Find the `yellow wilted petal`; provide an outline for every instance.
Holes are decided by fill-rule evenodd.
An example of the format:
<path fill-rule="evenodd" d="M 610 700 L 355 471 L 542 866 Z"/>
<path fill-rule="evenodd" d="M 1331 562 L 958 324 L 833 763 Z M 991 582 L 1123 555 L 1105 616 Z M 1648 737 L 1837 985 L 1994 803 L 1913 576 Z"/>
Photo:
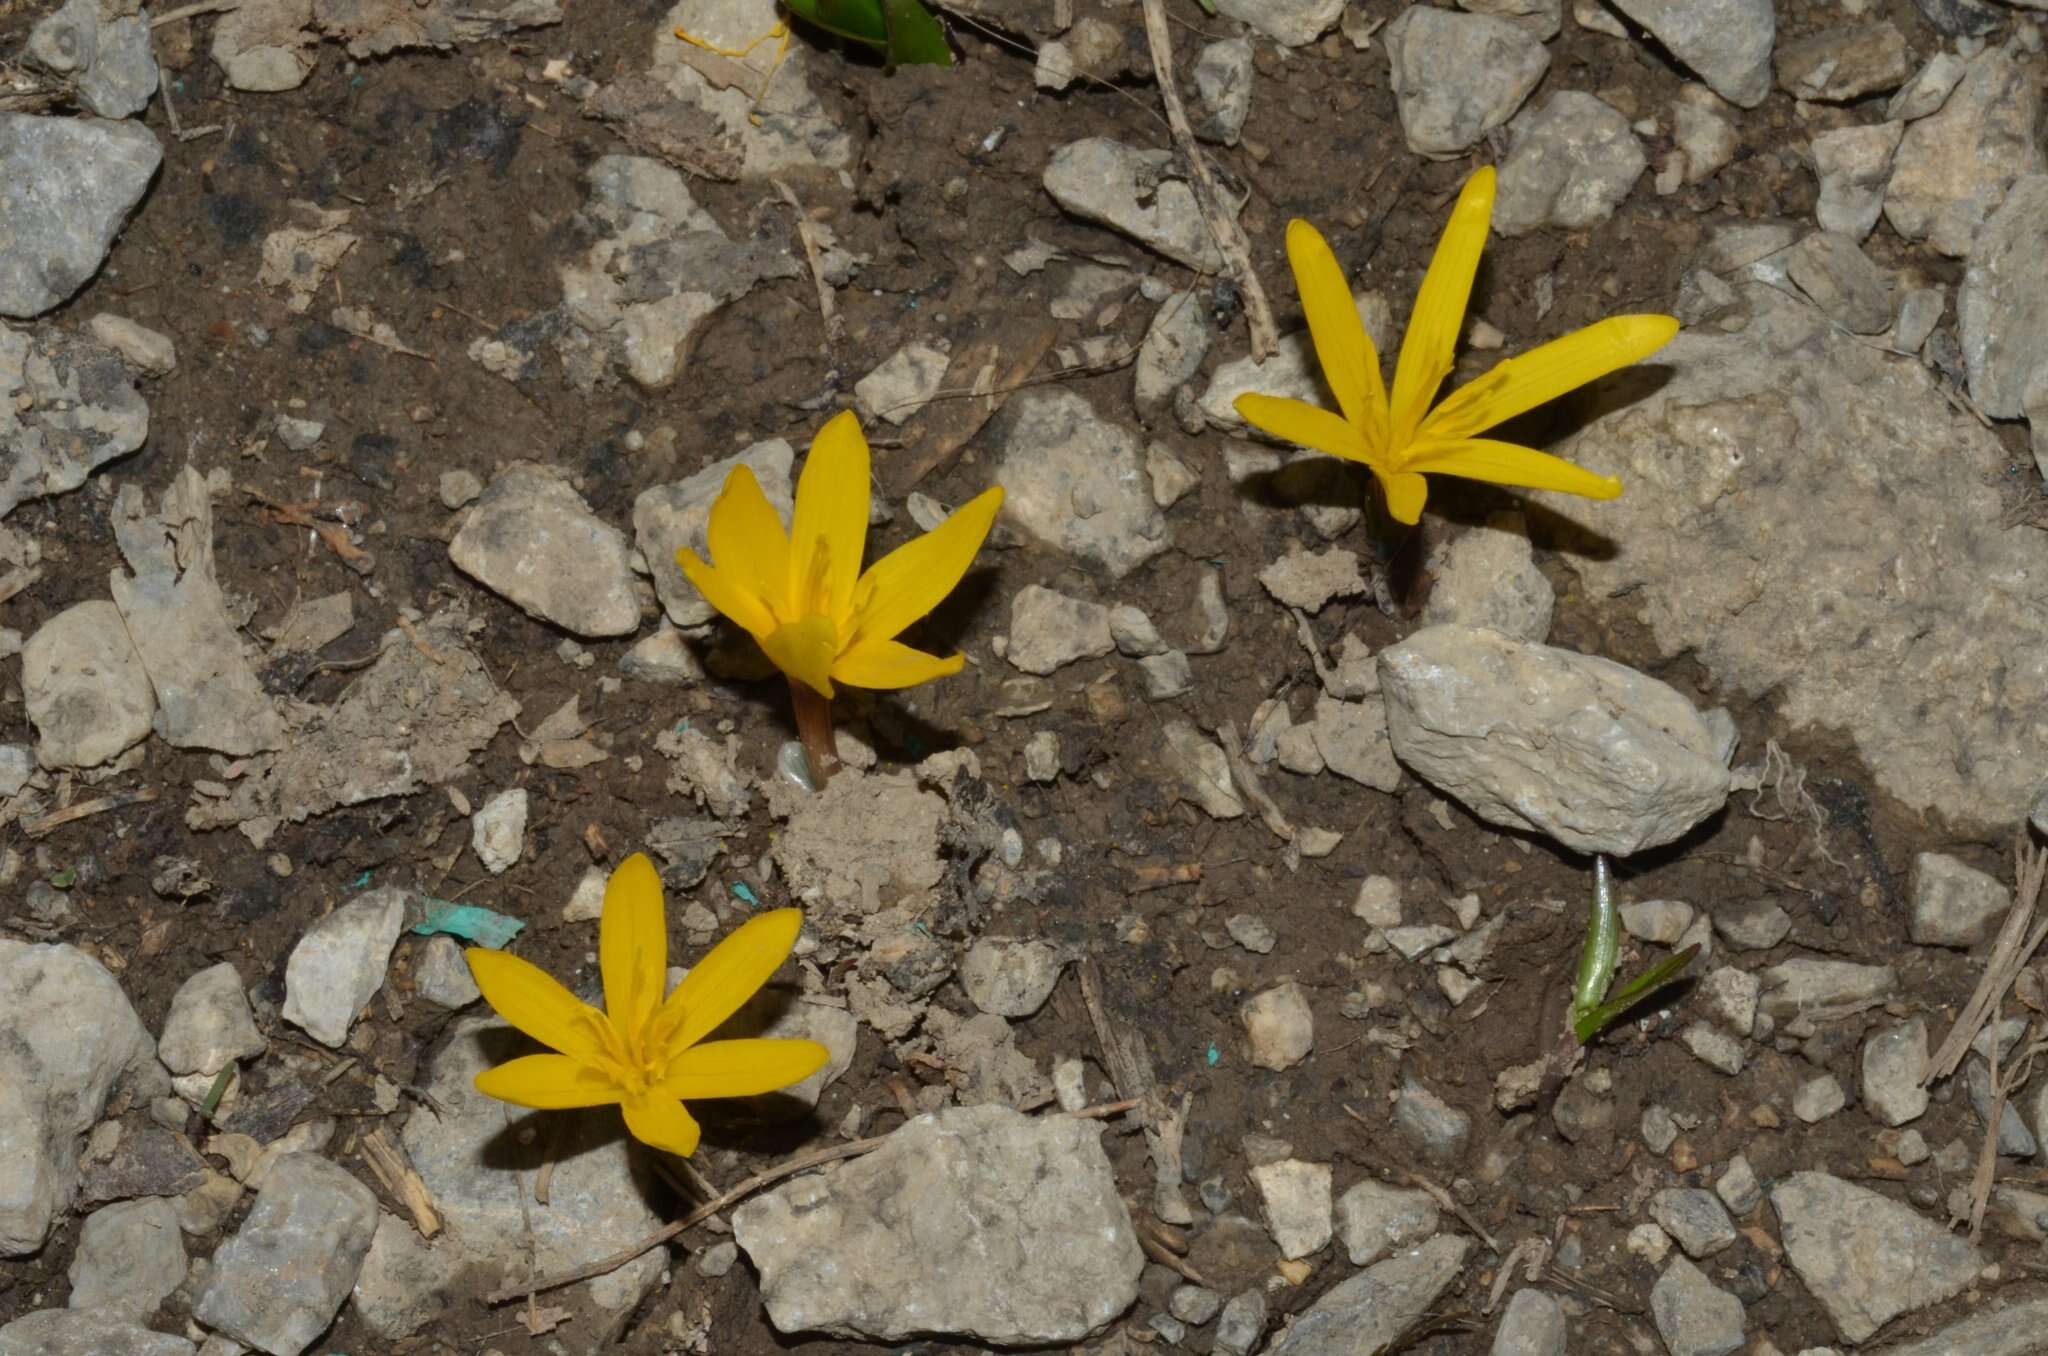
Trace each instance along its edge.
<path fill-rule="evenodd" d="M 1418 521 L 1427 498 L 1427 484 L 1424 476 L 1409 470 L 1388 475 L 1382 475 L 1380 479 L 1390 516 L 1402 524 L 1413 525 Z"/>
<path fill-rule="evenodd" d="M 566 1055 L 549 1054 L 520 1057 L 479 1073 L 473 1082 L 483 1094 L 521 1106 L 539 1109 L 567 1109 L 611 1104 L 620 1100 L 622 1090 L 601 1072 Z"/>
<path fill-rule="evenodd" d="M 906 543 L 879 560 L 861 578 L 855 594 L 856 610 L 850 624 L 850 649 L 864 642 L 889 640 L 934 609 L 959 583 L 986 539 L 1005 493 L 997 486 L 984 492 L 958 509 L 933 530 Z M 839 674 L 842 680 L 868 686 Z"/>
<path fill-rule="evenodd" d="M 831 1055 L 824 1045 L 810 1040 L 755 1038 L 707 1042 L 684 1050 L 672 1060 L 658 1088 L 659 1093 L 688 1100 L 749 1096 L 778 1090 L 802 1081 L 825 1066 Z"/>
<path fill-rule="evenodd" d="M 876 690 L 897 690 L 958 673 L 966 663 L 963 655 L 940 658 L 890 640 L 870 640 L 856 644 L 838 658 L 833 669 L 834 676 L 848 685 Z"/>
<path fill-rule="evenodd" d="M 692 968 L 666 1001 L 666 1007 L 680 1009 L 681 1021 L 671 1023 L 670 1058 L 699 1041 L 727 1019 L 773 975 L 794 945 L 803 923 L 800 909 L 784 908 L 753 917 L 729 934 Z"/>
<path fill-rule="evenodd" d="M 637 1139 L 653 1147 L 684 1157 L 690 1156 L 698 1144 L 701 1132 L 700 1127 L 678 1100 L 656 1093 L 622 1100 L 621 1107 L 628 1130 Z"/>
<path fill-rule="evenodd" d="M 1623 492 L 1619 479 L 1595 473 L 1562 458 L 1510 443 L 1481 439 L 1464 440 L 1420 445 L 1407 464 L 1407 469 L 1540 490 L 1558 491 L 1595 499 L 1614 499 Z"/>
<path fill-rule="evenodd" d="M 636 853 L 624 860 L 610 875 L 604 896 L 600 925 L 600 963 L 607 1013 L 620 1032 L 638 1032 L 662 1003 L 666 984 L 667 938 L 662 884 L 653 863 L 644 854 Z"/>
<path fill-rule="evenodd" d="M 781 521 L 749 467 L 743 464 L 733 468 L 709 514 L 706 540 L 712 561 L 721 573 L 744 584 L 748 591 L 772 605 L 790 597 L 790 543 Z"/>
<path fill-rule="evenodd" d="M 772 632 L 778 624 L 767 603 L 737 579 L 719 572 L 688 548 L 680 548 L 676 557 L 679 568 L 690 582 L 713 608 L 758 638 Z"/>
<path fill-rule="evenodd" d="M 1452 369 L 1455 347 L 1489 229 L 1495 186 L 1495 171 L 1490 165 L 1473 172 L 1462 190 L 1415 299 L 1398 360 L 1391 402 L 1390 446 L 1398 451 L 1410 440 L 1441 383 Z"/>
<path fill-rule="evenodd" d="M 838 628 L 830 616 L 812 615 L 779 627 L 758 639 L 765 654 L 785 675 L 808 686 L 828 699 L 835 695 L 830 674 L 839 649 Z"/>
<path fill-rule="evenodd" d="M 846 410 L 829 421 L 813 439 L 797 488 L 791 528 L 791 584 L 796 593 L 791 618 L 820 610 L 839 617 L 849 608 L 863 557 L 870 501 L 870 451 L 855 414 Z M 805 594 L 813 586 L 820 590 L 816 597 Z"/>
<path fill-rule="evenodd" d="M 592 1023 L 604 1018 L 536 965 L 500 951 L 472 946 L 464 952 L 472 975 L 488 1004 L 511 1025 L 550 1048 L 578 1060 L 593 1062 L 602 1054 L 602 1042 Z"/>
<path fill-rule="evenodd" d="M 1369 447 L 1358 429 L 1334 412 L 1294 399 L 1247 392 L 1233 401 L 1235 411 L 1255 428 L 1289 442 L 1369 465 L 1377 462 L 1376 449 Z"/>
<path fill-rule="evenodd" d="M 1287 227 L 1287 250 L 1320 367 L 1347 420 L 1362 431 L 1368 443 L 1376 445 L 1383 441 L 1388 408 L 1377 354 L 1362 324 L 1348 283 L 1326 239 L 1307 221 L 1295 218 Z"/>
<path fill-rule="evenodd" d="M 1652 354 L 1675 337 L 1679 325 L 1674 317 L 1655 315 L 1627 315 L 1604 320 L 1499 363 L 1486 374 L 1451 394 L 1423 421 L 1419 437 L 1462 440 Z"/>

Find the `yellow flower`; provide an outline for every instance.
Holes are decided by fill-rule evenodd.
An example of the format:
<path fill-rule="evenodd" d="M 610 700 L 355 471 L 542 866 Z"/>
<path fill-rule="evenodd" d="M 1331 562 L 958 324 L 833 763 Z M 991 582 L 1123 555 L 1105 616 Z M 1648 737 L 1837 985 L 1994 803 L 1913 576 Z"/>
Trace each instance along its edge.
<path fill-rule="evenodd" d="M 789 907 L 752 917 L 711 950 L 665 1000 L 667 937 L 661 882 L 649 858 L 637 853 L 620 864 L 608 881 L 601 918 L 600 961 L 606 1009 L 588 1006 L 537 966 L 499 951 L 471 947 L 466 953 L 471 972 L 488 1003 L 511 1025 L 559 1053 L 522 1056 L 476 1076 L 478 1091 L 522 1107 L 560 1109 L 620 1104 L 629 1132 L 649 1145 L 683 1156 L 693 1153 L 701 1131 L 681 1101 L 746 1096 L 777 1090 L 803 1080 L 826 1064 L 829 1051 L 814 1041 L 775 1039 L 703 1041 L 767 981 L 793 947 L 801 925 L 801 911 Z"/>
<path fill-rule="evenodd" d="M 1383 486 L 1390 514 L 1401 523 L 1416 523 L 1428 493 L 1423 472 L 1607 499 L 1620 495 L 1621 482 L 1532 449 L 1474 435 L 1656 351 L 1677 333 L 1678 321 L 1663 315 L 1613 317 L 1502 362 L 1431 409 L 1436 392 L 1453 367 L 1454 350 L 1489 226 L 1495 186 L 1495 170 L 1484 166 L 1468 179 L 1418 292 L 1397 364 L 1391 400 L 1383 387 L 1378 355 L 1359 320 L 1349 286 L 1326 240 L 1304 220 L 1289 222 L 1288 252 L 1320 365 L 1343 414 L 1295 400 L 1258 394 L 1241 395 L 1234 404 L 1241 417 L 1270 435 L 1366 465 Z"/>
<path fill-rule="evenodd" d="M 734 467 L 710 513 L 707 537 L 711 565 L 686 547 L 677 552 L 678 565 L 711 605 L 753 635 L 776 667 L 825 698 L 834 696 L 833 680 L 871 689 L 901 689 L 960 671 L 964 656 L 941 659 L 900 644 L 893 638 L 935 607 L 961 579 L 985 539 L 1003 499 L 1001 487 L 991 488 L 963 506 L 930 533 L 912 540 L 861 572 L 870 500 L 869 448 L 853 413 L 844 411 L 827 423 L 814 440 L 797 487 L 792 524 L 787 532 L 747 466 Z"/>

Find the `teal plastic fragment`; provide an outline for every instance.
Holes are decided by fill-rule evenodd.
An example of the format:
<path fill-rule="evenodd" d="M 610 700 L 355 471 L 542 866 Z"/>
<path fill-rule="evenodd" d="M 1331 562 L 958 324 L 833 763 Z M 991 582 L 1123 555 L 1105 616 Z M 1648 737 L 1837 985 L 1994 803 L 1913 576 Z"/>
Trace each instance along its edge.
<path fill-rule="evenodd" d="M 733 882 L 730 887 L 732 894 L 738 898 L 750 908 L 759 908 L 759 901 L 751 887 L 744 882 Z"/>
<path fill-rule="evenodd" d="M 425 920 L 411 930 L 416 935 L 447 934 L 489 949 L 501 949 L 513 940 L 525 926 L 525 922 L 480 906 L 446 902 L 428 898 L 430 909 Z"/>

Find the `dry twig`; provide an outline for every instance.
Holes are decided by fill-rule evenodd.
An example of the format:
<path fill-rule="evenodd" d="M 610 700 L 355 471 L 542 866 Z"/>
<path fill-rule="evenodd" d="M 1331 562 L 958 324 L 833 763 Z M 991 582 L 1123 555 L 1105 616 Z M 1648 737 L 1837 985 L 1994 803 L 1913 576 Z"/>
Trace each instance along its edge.
<path fill-rule="evenodd" d="M 1954 1074 L 1979 1031 L 1999 1007 L 2020 973 L 2048 935 L 2048 918 L 2036 923 L 2034 916 L 2044 882 L 2048 877 L 2048 849 L 2033 848 L 2022 835 L 2015 844 L 2016 874 L 2013 901 L 1975 992 L 1921 1073 L 1921 1086 Z"/>
<path fill-rule="evenodd" d="M 97 814 L 137 804 L 153 802 L 159 794 L 154 788 L 145 788 L 137 791 L 118 792 L 74 804 L 23 824 L 23 833 L 32 838 L 40 838 L 66 824 Z"/>
<path fill-rule="evenodd" d="M 799 237 L 815 287 L 821 317 L 824 327 L 824 347 L 829 351 L 831 346 L 843 340 L 845 333 L 844 320 L 837 314 L 834 296 L 823 272 L 814 223 L 790 187 L 780 179 L 771 181 L 781 197 L 794 213 Z"/>

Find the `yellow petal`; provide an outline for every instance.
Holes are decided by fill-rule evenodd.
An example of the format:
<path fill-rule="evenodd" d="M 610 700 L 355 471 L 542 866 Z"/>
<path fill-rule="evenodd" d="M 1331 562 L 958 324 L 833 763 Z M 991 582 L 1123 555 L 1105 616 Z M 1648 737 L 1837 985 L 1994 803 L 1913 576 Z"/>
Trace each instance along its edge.
<path fill-rule="evenodd" d="M 1291 220 L 1286 237 L 1288 254 L 1320 366 L 1346 417 L 1373 446 L 1383 443 L 1386 420 L 1386 398 L 1377 353 L 1361 321 L 1349 285 L 1325 238 L 1307 220 Z"/>
<path fill-rule="evenodd" d="M 1630 315 L 1610 318 L 1501 362 L 1486 374 L 1450 395 L 1422 422 L 1419 438 L 1462 440 L 1652 354 L 1671 340 L 1679 330 L 1676 318 L 1657 315 Z"/>
<path fill-rule="evenodd" d="M 603 1044 L 593 1023 L 604 1021 L 603 1015 L 580 1000 L 546 972 L 527 961 L 494 949 L 471 947 L 465 953 L 472 975 L 487 1002 L 508 1023 L 544 1045 L 573 1058 L 593 1062 L 601 1053 Z"/>
<path fill-rule="evenodd" d="M 965 664 L 964 656 L 958 654 L 941 659 L 892 640 L 870 640 L 856 645 L 840 656 L 833 666 L 833 676 L 843 683 L 873 690 L 897 690 L 958 673 Z"/>
<path fill-rule="evenodd" d="M 1562 458 L 1510 443 L 1480 439 L 1418 445 L 1417 454 L 1404 465 L 1405 470 L 1454 475 L 1475 480 L 1541 490 L 1558 491 L 1595 499 L 1614 499 L 1622 493 L 1622 483 L 1614 477 L 1597 474 Z"/>
<path fill-rule="evenodd" d="M 790 541 L 781 521 L 749 467 L 741 463 L 733 469 L 710 512 L 707 527 L 707 543 L 711 558 L 720 572 L 737 581 L 758 598 L 781 601 L 789 596 L 790 564 Z"/>
<path fill-rule="evenodd" d="M 1379 477 L 1390 516 L 1402 524 L 1412 525 L 1416 523 L 1426 502 L 1427 486 L 1425 476 L 1411 472 L 1402 472 Z"/>
<path fill-rule="evenodd" d="M 683 1012 L 669 1040 L 670 1058 L 693 1045 L 720 1025 L 766 983 L 790 952 L 801 929 L 802 915 L 799 909 L 787 908 L 754 916 L 733 931 L 692 968 L 668 998 L 667 1005 Z"/>
<path fill-rule="evenodd" d="M 791 574 L 793 617 L 820 610 L 839 617 L 850 607 L 863 556 L 870 500 L 870 452 L 855 415 L 848 410 L 832 418 L 815 436 L 798 483 L 790 536 L 792 548 Z"/>
<path fill-rule="evenodd" d="M 1466 182 L 1416 296 L 1398 360 L 1391 403 L 1390 446 L 1396 453 L 1409 441 L 1441 383 L 1452 369 L 1455 347 L 1488 232 L 1495 185 L 1495 171 L 1489 166 L 1478 169 Z"/>
<path fill-rule="evenodd" d="M 799 1083 L 824 1066 L 831 1057 L 825 1045 L 809 1040 L 758 1038 L 715 1041 L 688 1048 L 672 1060 L 658 1090 L 663 1094 L 688 1100 L 749 1096 L 777 1090 Z"/>
<path fill-rule="evenodd" d="M 679 1101 L 656 1092 L 644 1096 L 624 1099 L 621 1105 L 628 1131 L 637 1139 L 655 1148 L 684 1157 L 690 1156 L 698 1144 L 701 1132 L 699 1126 Z"/>
<path fill-rule="evenodd" d="M 1334 412 L 1297 400 L 1254 393 L 1237 396 L 1233 404 L 1237 413 L 1251 425 L 1277 438 L 1372 466 L 1377 459 L 1358 429 Z"/>
<path fill-rule="evenodd" d="M 834 694 L 831 678 L 833 665 L 839 650 L 838 629 L 829 616 L 813 615 L 778 627 L 766 636 L 757 637 L 764 653 L 786 675 L 805 684 L 829 700 Z"/>
<path fill-rule="evenodd" d="M 608 1016 L 621 1032 L 641 1031 L 663 1001 L 666 984 L 667 940 L 662 884 L 653 863 L 644 854 L 636 853 L 624 860 L 610 875 L 603 900 L 600 931 L 600 964 Z"/>
<path fill-rule="evenodd" d="M 486 1095 L 521 1106 L 540 1109 L 566 1109 L 612 1104 L 620 1099 L 621 1089 L 596 1069 L 563 1055 L 531 1055 L 512 1060 L 476 1075 L 475 1087 Z"/>
<path fill-rule="evenodd" d="M 959 508 L 935 529 L 908 542 L 883 557 L 863 575 L 855 592 L 856 606 L 850 629 L 850 648 L 866 641 L 889 640 L 935 608 L 959 583 L 987 537 L 1005 495 L 1001 487 L 991 488 Z"/>
<path fill-rule="evenodd" d="M 703 561 L 689 547 L 678 549 L 676 560 L 683 574 L 713 608 L 758 638 L 774 630 L 777 622 L 767 603 L 736 577 L 722 573 Z"/>

